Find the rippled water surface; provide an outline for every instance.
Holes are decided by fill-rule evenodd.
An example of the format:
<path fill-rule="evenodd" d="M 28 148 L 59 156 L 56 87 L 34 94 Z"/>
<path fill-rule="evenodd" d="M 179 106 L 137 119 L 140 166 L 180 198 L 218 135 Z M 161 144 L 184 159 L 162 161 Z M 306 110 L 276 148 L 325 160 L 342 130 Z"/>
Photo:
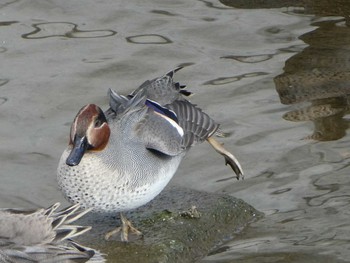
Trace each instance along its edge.
<path fill-rule="evenodd" d="M 213 192 L 226 193 L 241 198 L 266 214 L 264 218 L 206 257 L 202 262 L 341 262 L 350 259 L 350 168 L 350 140 L 347 134 L 350 86 L 350 36 L 349 23 L 350 5 L 345 1 L 246 1 L 182 0 L 74 1 L 62 0 L 40 1 L 2 0 L 0 4 L 0 181 L 0 207 L 22 207 L 45 206 L 57 201 L 65 202 L 56 184 L 56 167 L 60 156 L 67 143 L 70 123 L 81 106 L 88 103 L 96 103 L 107 109 L 107 88 L 113 88 L 122 93 L 128 93 L 147 79 L 154 78 L 179 65 L 187 66 L 177 74 L 177 79 L 195 93 L 192 100 L 212 116 L 230 136 L 222 139 L 226 147 L 234 152 L 244 168 L 246 176 L 244 181 L 236 181 L 230 169 L 223 165 L 223 160 L 207 145 L 203 144 L 192 150 L 171 183 Z"/>

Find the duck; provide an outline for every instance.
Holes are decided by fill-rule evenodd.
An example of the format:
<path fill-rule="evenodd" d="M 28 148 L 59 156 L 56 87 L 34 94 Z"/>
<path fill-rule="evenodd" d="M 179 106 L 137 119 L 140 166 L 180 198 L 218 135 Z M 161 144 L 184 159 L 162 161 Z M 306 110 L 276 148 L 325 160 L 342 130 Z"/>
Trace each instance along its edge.
<path fill-rule="evenodd" d="M 105 262 L 103 256 L 100 252 L 81 245 L 72 240 L 72 238 L 79 236 L 90 230 L 91 226 L 80 226 L 70 224 L 85 215 L 90 210 L 79 210 L 79 204 L 72 205 L 64 209 L 57 211 L 61 203 L 55 203 L 49 207 L 32 210 L 16 209 L 0 209 L 0 262 L 7 263 L 22 263 L 33 262 L 37 263 L 66 262 Z"/>
<path fill-rule="evenodd" d="M 207 141 L 220 154 L 224 156 L 226 165 L 230 166 L 236 174 L 237 179 L 243 178 L 243 170 L 237 159 L 232 153 L 225 149 L 221 143 L 215 139 L 214 135 L 222 133 L 217 123 L 208 115 L 186 98 L 193 94 L 183 85 L 173 79 L 175 73 L 183 67 L 177 67 L 160 77 L 145 81 L 129 95 L 124 96 L 111 89 L 108 90 L 109 108 L 105 111 L 95 104 L 89 104 L 82 107 L 78 112 L 71 125 L 69 142 L 60 159 L 57 170 L 58 184 L 64 195 L 69 201 L 98 212 L 120 212 L 121 226 L 106 233 L 105 239 L 109 239 L 113 235 L 120 232 L 121 241 L 128 241 L 128 233 L 132 233 L 142 237 L 142 232 L 135 228 L 123 213 L 137 208 L 151 201 L 164 189 L 174 175 L 187 152 L 195 145 Z"/>

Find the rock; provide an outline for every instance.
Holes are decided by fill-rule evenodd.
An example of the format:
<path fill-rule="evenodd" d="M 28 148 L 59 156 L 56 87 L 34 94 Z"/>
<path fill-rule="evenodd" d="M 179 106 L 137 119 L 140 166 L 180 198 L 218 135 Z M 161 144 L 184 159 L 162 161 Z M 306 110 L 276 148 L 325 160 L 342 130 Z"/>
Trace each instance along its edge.
<path fill-rule="evenodd" d="M 262 214 L 243 201 L 227 195 L 207 193 L 187 189 L 171 187 L 164 190 L 158 197 L 148 204 L 134 211 L 125 214 L 135 227 L 144 233 L 144 237 L 140 239 L 133 239 L 129 237 L 130 242 L 126 243 L 121 242 L 118 234 L 108 241 L 104 241 L 104 234 L 120 224 L 119 214 L 106 214 L 90 213 L 78 222 L 84 225 L 91 225 L 93 229 L 84 235 L 82 242 L 106 254 L 107 261 L 120 263 L 127 262 L 159 263 L 172 262 L 193 262 L 205 256 L 218 245 L 230 240 L 248 224 L 262 217 Z"/>

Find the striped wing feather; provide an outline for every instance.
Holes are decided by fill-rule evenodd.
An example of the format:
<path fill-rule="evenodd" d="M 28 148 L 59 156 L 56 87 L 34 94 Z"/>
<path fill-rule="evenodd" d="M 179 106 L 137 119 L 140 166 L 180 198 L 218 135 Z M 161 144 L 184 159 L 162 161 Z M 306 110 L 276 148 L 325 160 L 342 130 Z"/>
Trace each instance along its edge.
<path fill-rule="evenodd" d="M 219 125 L 212 120 L 208 115 L 195 105 L 186 100 L 178 100 L 165 106 L 170 109 L 176 113 L 178 119 L 179 125 L 183 128 L 184 132 L 183 141 L 182 143 L 185 148 L 191 147 L 191 146 L 196 144 L 202 142 L 215 133 L 218 129 Z"/>

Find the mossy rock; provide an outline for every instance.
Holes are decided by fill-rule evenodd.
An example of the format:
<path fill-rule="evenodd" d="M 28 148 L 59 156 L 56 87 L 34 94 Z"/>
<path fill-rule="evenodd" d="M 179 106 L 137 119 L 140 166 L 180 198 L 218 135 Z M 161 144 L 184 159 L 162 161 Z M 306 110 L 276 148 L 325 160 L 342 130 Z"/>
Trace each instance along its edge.
<path fill-rule="evenodd" d="M 129 243 L 122 243 L 118 235 L 108 241 L 104 241 L 104 234 L 119 225 L 118 215 L 90 213 L 78 222 L 83 225 L 90 225 L 94 228 L 78 241 L 83 244 L 99 250 L 106 254 L 107 262 L 116 262 L 120 263 L 129 262 L 157 263 L 174 262 L 193 262 L 204 257 L 219 244 L 232 239 L 234 235 L 250 223 L 262 217 L 262 214 L 243 201 L 227 195 L 207 193 L 187 189 L 170 187 L 164 190 L 158 197 L 148 204 L 132 212 L 126 213 L 127 218 L 144 234 L 143 238 L 134 239 L 130 237 Z"/>

